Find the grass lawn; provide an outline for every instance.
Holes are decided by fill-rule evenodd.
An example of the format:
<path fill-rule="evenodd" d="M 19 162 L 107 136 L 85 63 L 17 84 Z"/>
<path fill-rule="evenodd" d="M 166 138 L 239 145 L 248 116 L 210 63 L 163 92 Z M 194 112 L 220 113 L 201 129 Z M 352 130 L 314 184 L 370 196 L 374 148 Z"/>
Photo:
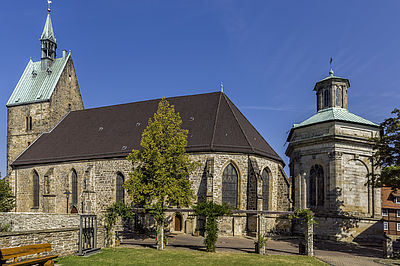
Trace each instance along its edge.
<path fill-rule="evenodd" d="M 60 265 L 137 265 L 223 265 L 266 265 L 327 265 L 314 258 L 303 256 L 293 256 L 273 255 L 265 256 L 254 254 L 224 252 L 210 253 L 199 251 L 190 251 L 173 249 L 169 249 L 162 251 L 158 251 L 153 249 L 113 248 L 104 249 L 98 254 L 87 257 L 70 256 L 57 259 L 56 263 Z"/>

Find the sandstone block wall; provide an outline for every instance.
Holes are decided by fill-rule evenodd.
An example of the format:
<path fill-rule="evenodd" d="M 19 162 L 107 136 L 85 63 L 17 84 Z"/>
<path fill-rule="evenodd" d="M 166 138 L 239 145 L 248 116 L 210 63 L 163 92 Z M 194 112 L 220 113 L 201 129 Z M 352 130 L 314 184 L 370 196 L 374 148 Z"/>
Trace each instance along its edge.
<path fill-rule="evenodd" d="M 4 212 L 0 214 L 0 223 L 4 225 L 5 224 L 9 224 L 10 226 L 9 230 L 13 232 L 25 231 L 40 230 L 57 229 L 78 227 L 80 223 L 80 216 L 77 214 L 66 214 L 44 213 L 36 214 L 38 213 L 24 213 Z"/>
<path fill-rule="evenodd" d="M 352 239 L 344 233 L 349 220 L 332 220 L 335 216 L 349 216 L 361 219 L 372 219 L 379 220 L 381 213 L 381 202 L 380 189 L 367 185 L 368 179 L 368 174 L 379 171 L 372 163 L 373 148 L 370 138 L 380 135 L 377 128 L 355 124 L 333 121 L 294 130 L 286 153 L 290 158 L 290 169 L 292 178 L 294 206 L 301 209 L 310 208 L 319 216 L 333 218 L 323 222 L 324 226 L 338 232 L 337 235 L 345 240 Z M 310 169 L 315 165 L 319 165 L 323 168 L 324 191 L 324 203 L 320 206 L 310 206 L 309 196 L 310 192 Z M 371 231 L 375 232 L 373 222 L 367 222 L 363 223 L 359 222 L 360 226 L 350 230 L 354 236 L 361 234 L 360 230 L 364 230 L 367 235 Z M 319 234 L 325 234 L 330 237 L 334 234 L 328 230 L 320 230 Z"/>
<path fill-rule="evenodd" d="M 10 224 L 11 232 L 0 232 L 0 248 L 4 248 L 15 247 L 33 244 L 51 243 L 52 247 L 52 251 L 47 254 L 58 254 L 59 256 L 72 255 L 78 250 L 79 234 L 80 216 L 75 214 L 60 214 L 38 213 L 0 213 L 0 224 Z M 98 218 L 97 247 L 101 248 L 105 246 L 105 230 Z"/>
<path fill-rule="evenodd" d="M 71 191 L 72 187 L 71 175 L 73 170 L 78 174 L 78 203 L 75 207 L 79 213 L 96 213 L 102 218 L 107 207 L 116 201 L 116 177 L 119 172 L 127 179 L 132 166 L 125 158 L 114 158 L 116 159 L 91 160 L 32 166 L 15 170 L 13 179 L 17 187 L 17 212 L 26 212 L 67 213 L 67 200 L 64 191 Z M 260 172 L 266 168 L 270 174 L 269 197 L 269 210 L 287 211 L 290 207 L 289 196 L 289 182 L 285 175 L 279 162 L 266 158 L 244 154 L 224 153 L 198 153 L 190 154 L 190 158 L 198 163 L 199 167 L 191 174 L 190 178 L 195 196 L 194 202 L 208 200 L 212 200 L 218 203 L 222 203 L 222 177 L 224 169 L 228 164 L 232 163 L 236 169 L 238 174 L 237 209 L 243 210 L 250 209 L 262 209 L 262 194 Z M 225 222 L 233 225 L 235 235 L 244 234 L 249 230 L 256 231 L 256 219 L 250 216 L 246 218 L 235 218 Z M 33 170 L 39 174 L 40 194 L 39 209 L 32 209 L 32 198 L 33 188 L 32 182 Z M 249 178 L 250 174 L 249 163 L 250 158 L 256 161 L 258 166 L 258 174 L 252 185 L 258 189 L 250 189 Z M 195 230 L 198 225 L 197 221 L 185 223 L 188 218 L 187 214 L 183 214 L 182 231 L 186 230 L 191 232 Z M 249 197 L 255 197 L 257 205 L 249 201 Z M 268 228 L 272 229 L 276 224 L 270 221 Z M 124 201 L 129 202 L 129 197 L 126 192 Z M 69 200 L 68 210 L 70 211 L 72 207 Z M 171 215 L 172 222 L 175 215 Z M 171 231 L 174 228 L 171 222 Z"/>

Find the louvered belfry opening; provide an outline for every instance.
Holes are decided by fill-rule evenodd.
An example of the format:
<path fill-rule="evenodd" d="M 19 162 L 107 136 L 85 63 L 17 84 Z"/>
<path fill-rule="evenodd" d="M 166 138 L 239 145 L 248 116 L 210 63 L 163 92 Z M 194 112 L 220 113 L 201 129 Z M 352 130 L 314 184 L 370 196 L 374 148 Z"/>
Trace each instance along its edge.
<path fill-rule="evenodd" d="M 224 170 L 222 178 L 222 202 L 229 204 L 232 208 L 236 208 L 237 206 L 238 179 L 238 175 L 236 170 L 232 163 L 230 163 Z"/>

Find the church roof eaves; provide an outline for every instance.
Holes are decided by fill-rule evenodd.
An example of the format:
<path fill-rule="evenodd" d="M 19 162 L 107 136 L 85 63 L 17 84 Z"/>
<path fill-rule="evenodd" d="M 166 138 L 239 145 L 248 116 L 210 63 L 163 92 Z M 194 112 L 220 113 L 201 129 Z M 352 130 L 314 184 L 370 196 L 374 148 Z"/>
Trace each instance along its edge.
<path fill-rule="evenodd" d="M 49 101 L 63 71 L 67 62 L 71 55 L 71 54 L 66 55 L 68 56 L 55 59 L 53 64 L 50 69 L 51 71 L 50 75 L 46 70 L 41 70 L 41 61 L 34 62 L 30 60 L 6 105 L 8 107 L 27 104 Z"/>
<path fill-rule="evenodd" d="M 17 166 L 92 159 L 126 157 L 132 149 L 140 149 L 140 141 L 142 133 L 147 124 L 148 118 L 153 116 L 160 99 L 152 100 L 70 112 L 50 133 L 44 134 L 12 163 L 13 168 Z M 183 122 L 182 127 L 189 130 L 187 152 L 191 153 L 204 152 L 221 152 L 253 154 L 266 157 L 280 162 L 284 165 L 283 161 L 257 131 L 222 92 L 211 93 L 167 98 L 169 102 L 175 106 L 175 110 L 180 113 Z M 125 150 L 120 149 L 125 146 Z"/>

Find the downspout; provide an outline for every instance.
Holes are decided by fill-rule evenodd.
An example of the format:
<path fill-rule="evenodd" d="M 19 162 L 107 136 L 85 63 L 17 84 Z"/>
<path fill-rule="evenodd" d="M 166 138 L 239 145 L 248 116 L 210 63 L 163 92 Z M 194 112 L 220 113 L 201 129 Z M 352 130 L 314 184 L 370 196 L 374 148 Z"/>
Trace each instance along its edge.
<path fill-rule="evenodd" d="M 375 216 L 375 183 L 374 166 L 374 161 L 372 156 L 371 158 L 371 162 L 372 168 L 371 173 L 372 171 L 372 218 L 376 217 Z"/>
<path fill-rule="evenodd" d="M 15 212 L 17 212 L 17 186 L 18 188 L 17 183 L 17 175 L 18 171 L 17 170 L 13 170 L 15 171 L 15 185 L 14 183 L 15 187 L 15 208 L 14 206 Z"/>

